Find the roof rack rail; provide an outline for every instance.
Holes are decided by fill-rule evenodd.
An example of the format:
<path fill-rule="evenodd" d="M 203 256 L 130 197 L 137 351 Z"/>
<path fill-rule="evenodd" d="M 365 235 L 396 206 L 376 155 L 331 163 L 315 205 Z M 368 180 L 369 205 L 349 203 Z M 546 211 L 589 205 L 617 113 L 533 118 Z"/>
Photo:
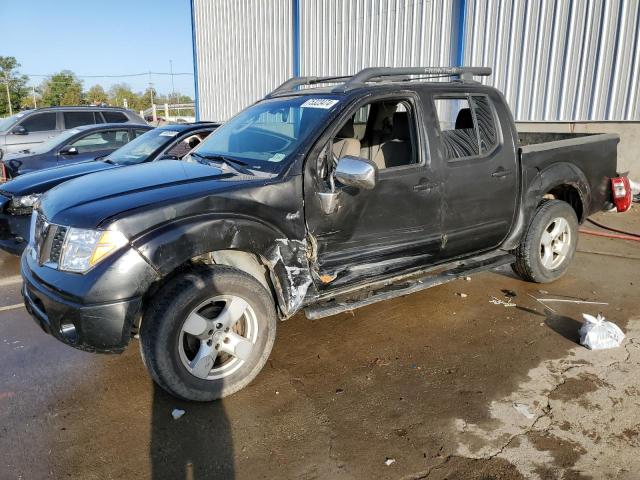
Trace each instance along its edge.
<path fill-rule="evenodd" d="M 339 93 L 361 86 L 369 82 L 393 81 L 392 82 L 410 81 L 412 76 L 435 77 L 458 76 L 464 82 L 473 81 L 473 76 L 489 76 L 492 72 L 491 67 L 370 67 L 362 70 L 352 76 L 316 76 L 294 77 L 286 81 L 267 95 L 266 99 L 281 93 L 293 91 L 303 85 L 312 85 L 322 83 L 342 83 L 332 90 Z"/>
<path fill-rule="evenodd" d="M 351 78 L 350 74 L 345 76 L 316 76 L 294 77 L 284 82 L 266 96 L 268 98 L 276 94 L 295 90 L 298 86 L 307 85 L 312 85 L 322 83 L 339 82 L 343 82 Z"/>
<path fill-rule="evenodd" d="M 400 80 L 405 81 L 412 80 L 408 76 L 438 77 L 453 76 L 458 76 L 464 82 L 468 82 L 473 81 L 473 76 L 487 76 L 491 75 L 492 71 L 490 67 L 373 67 L 366 68 L 354 75 L 346 82 L 342 85 L 335 88 L 334 92 L 343 92 L 363 85 L 367 82 L 376 80 L 380 81 L 387 77 L 404 77 Z"/>

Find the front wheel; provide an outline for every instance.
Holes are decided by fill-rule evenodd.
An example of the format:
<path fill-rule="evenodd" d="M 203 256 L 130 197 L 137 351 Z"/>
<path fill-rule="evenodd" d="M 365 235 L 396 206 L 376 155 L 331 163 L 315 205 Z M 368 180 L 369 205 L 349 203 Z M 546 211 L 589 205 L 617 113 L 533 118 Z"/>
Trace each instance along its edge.
<path fill-rule="evenodd" d="M 277 322 L 274 304 L 271 296 L 255 278 L 239 270 L 224 266 L 198 267 L 173 279 L 156 293 L 143 319 L 140 333 L 143 361 L 155 382 L 168 392 L 182 399 L 198 401 L 211 401 L 234 393 L 246 386 L 256 377 L 266 362 L 274 344 Z"/>
<path fill-rule="evenodd" d="M 524 280 L 540 283 L 552 282 L 564 275 L 575 253 L 578 237 L 578 220 L 574 210 L 568 203 L 558 200 L 548 200 L 541 204 L 536 211 L 529 227 L 523 237 L 519 246 L 515 251 L 516 261 L 512 266 L 513 270 Z"/>

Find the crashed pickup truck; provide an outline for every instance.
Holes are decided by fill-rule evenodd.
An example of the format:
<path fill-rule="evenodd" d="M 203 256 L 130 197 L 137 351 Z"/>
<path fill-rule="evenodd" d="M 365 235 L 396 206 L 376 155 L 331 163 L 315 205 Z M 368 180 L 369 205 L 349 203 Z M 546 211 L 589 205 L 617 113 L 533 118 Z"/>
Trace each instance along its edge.
<path fill-rule="evenodd" d="M 153 379 L 171 394 L 187 400 L 208 401 L 234 393 L 253 380 L 265 364 L 274 343 L 277 323 L 303 310 L 310 319 L 317 319 L 432 287 L 477 272 L 509 264 L 524 280 L 551 283 L 566 272 L 576 249 L 579 223 L 595 212 L 610 208 L 628 209 L 631 197 L 628 180 L 616 172 L 617 135 L 568 136 L 541 144 L 518 133 L 504 97 L 497 90 L 474 81 L 474 76 L 491 74 L 487 67 L 444 68 L 370 68 L 348 77 L 294 77 L 219 128 L 184 159 L 103 171 L 69 181 L 44 194 L 32 213 L 30 241 L 21 259 L 26 308 L 45 331 L 72 347 L 95 352 L 120 352 L 139 334 L 142 358 Z"/>

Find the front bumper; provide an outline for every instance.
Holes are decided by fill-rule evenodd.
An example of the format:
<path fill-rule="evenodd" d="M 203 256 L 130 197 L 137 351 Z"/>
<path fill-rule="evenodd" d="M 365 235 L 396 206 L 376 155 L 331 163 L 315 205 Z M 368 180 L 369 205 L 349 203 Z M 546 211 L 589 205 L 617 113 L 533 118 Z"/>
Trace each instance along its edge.
<path fill-rule="evenodd" d="M 155 276 L 140 263 L 140 276 L 134 273 L 133 278 L 121 275 L 122 271 L 118 265 L 123 259 L 117 259 L 94 279 L 91 275 L 82 276 L 65 272 L 59 272 L 33 263 L 28 254 L 23 254 L 21 261 L 21 273 L 24 281 L 22 290 L 25 306 L 38 325 L 47 333 L 64 343 L 80 350 L 104 353 L 121 353 L 129 343 L 142 312 L 142 292 L 132 290 L 124 291 L 129 281 L 138 278 L 141 283 L 134 283 L 135 287 L 146 288 Z M 118 281 L 123 288 L 118 293 L 113 291 L 106 297 L 92 293 L 96 289 L 102 293 L 106 292 L 104 281 L 112 285 Z M 78 281 L 82 281 L 87 290 L 80 296 L 70 293 Z M 46 281 L 41 277 L 45 274 L 57 277 L 57 281 Z M 122 255 L 130 262 L 132 254 Z M 48 272 L 41 269 L 52 270 Z"/>

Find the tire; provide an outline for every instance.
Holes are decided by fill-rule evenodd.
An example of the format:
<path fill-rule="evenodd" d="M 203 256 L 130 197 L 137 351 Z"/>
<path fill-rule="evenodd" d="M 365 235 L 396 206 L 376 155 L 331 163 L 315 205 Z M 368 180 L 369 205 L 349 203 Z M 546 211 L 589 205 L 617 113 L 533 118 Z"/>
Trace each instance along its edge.
<path fill-rule="evenodd" d="M 269 292 L 253 277 L 239 270 L 224 266 L 201 266 L 185 272 L 172 279 L 155 294 L 144 316 L 140 331 L 140 343 L 143 362 L 155 382 L 162 388 L 178 398 L 195 401 L 211 401 L 233 394 L 246 386 L 256 377 L 267 361 L 275 340 L 277 321 L 274 302 Z M 216 357 L 211 357 L 210 352 L 215 352 Z M 237 321 L 232 324 L 231 320 L 236 317 Z"/>
<path fill-rule="evenodd" d="M 513 269 L 523 280 L 539 283 L 546 283 L 554 281 L 562 277 L 566 272 L 575 253 L 578 237 L 578 221 L 575 211 L 568 203 L 558 200 L 547 200 L 541 204 L 535 212 L 531 222 L 518 247 L 514 252 L 517 261 L 511 265 Z M 554 237 L 557 228 L 561 233 L 558 237 Z M 550 242 L 550 238 L 555 239 Z"/>

